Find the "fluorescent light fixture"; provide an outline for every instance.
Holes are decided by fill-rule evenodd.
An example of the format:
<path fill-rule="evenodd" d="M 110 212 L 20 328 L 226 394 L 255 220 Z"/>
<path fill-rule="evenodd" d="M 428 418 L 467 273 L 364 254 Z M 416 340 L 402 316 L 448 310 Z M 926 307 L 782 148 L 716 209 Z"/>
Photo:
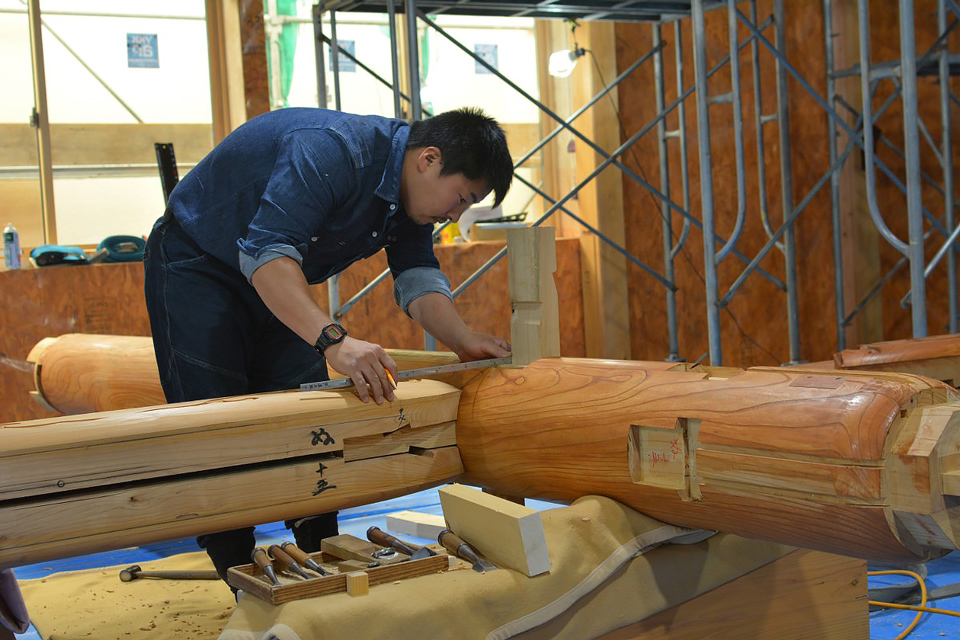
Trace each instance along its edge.
<path fill-rule="evenodd" d="M 573 50 L 560 50 L 550 55 L 548 66 L 548 71 L 551 76 L 563 78 L 568 77 L 572 72 L 577 63 L 577 59 L 585 54 L 586 50 L 582 48 L 576 48 Z"/>

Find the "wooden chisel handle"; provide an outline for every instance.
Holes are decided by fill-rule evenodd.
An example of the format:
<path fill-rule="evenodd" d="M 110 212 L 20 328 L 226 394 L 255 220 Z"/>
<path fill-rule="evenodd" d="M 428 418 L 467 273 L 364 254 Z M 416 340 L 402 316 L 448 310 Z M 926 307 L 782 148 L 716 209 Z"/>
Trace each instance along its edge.
<path fill-rule="evenodd" d="M 251 554 L 251 558 L 254 564 L 256 564 L 271 581 L 275 585 L 279 586 L 281 583 L 277 577 L 273 566 L 265 551 L 260 547 L 255 547 Z"/>
<path fill-rule="evenodd" d="M 281 549 L 303 566 L 305 566 L 323 575 L 329 575 L 329 572 L 292 542 L 286 541 L 280 545 Z"/>
<path fill-rule="evenodd" d="M 297 561 L 288 554 L 279 546 L 275 544 L 268 547 L 268 554 L 275 560 L 288 569 L 305 579 L 311 579 L 315 577 L 307 573 L 297 562 Z"/>
<path fill-rule="evenodd" d="M 367 537 L 370 541 L 380 545 L 394 548 L 408 555 L 413 555 L 420 547 L 406 543 L 387 533 L 375 526 L 370 526 L 367 531 Z"/>
<path fill-rule="evenodd" d="M 438 535 L 438 542 L 457 557 L 475 564 L 480 563 L 480 559 L 470 546 L 449 529 L 445 529 Z"/>

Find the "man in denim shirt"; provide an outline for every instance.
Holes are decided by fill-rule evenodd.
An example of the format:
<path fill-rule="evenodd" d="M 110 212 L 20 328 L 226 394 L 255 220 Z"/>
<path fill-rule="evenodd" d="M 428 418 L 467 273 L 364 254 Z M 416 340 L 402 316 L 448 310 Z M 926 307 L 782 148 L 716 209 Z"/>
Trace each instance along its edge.
<path fill-rule="evenodd" d="M 185 176 L 170 196 L 166 213 L 152 230 L 145 252 L 145 291 L 162 386 L 168 403 L 294 388 L 304 382 L 327 379 L 326 363 L 353 380 L 363 402 L 395 399 L 387 372 L 397 379 L 396 364 L 381 346 L 349 335 L 316 304 L 308 288 L 385 248 L 395 283 L 395 298 L 401 309 L 465 360 L 509 355 L 509 346 L 502 338 L 470 331 L 454 308 L 449 285 L 433 253 L 433 223 L 458 220 L 466 209 L 493 191 L 499 205 L 512 180 L 512 163 L 503 131 L 495 121 L 474 108 L 451 111 L 411 125 L 400 120 L 315 109 L 283 109 L 258 116 L 235 130 Z M 223 578 L 229 566 L 247 563 L 254 544 L 253 527 L 198 537 Z M 286 522 L 301 549 L 319 551 L 320 539 L 337 533 L 336 513 Z"/>

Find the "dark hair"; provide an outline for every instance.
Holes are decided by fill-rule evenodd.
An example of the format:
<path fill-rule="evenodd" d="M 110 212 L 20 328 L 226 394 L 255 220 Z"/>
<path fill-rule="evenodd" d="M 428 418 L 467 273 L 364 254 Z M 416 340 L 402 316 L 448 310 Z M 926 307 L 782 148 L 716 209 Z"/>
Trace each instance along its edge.
<path fill-rule="evenodd" d="M 440 175 L 461 173 L 471 180 L 484 179 L 495 195 L 494 207 L 499 205 L 509 189 L 513 175 L 513 164 L 503 130 L 494 119 L 486 115 L 478 108 L 466 107 L 437 115 L 422 121 L 415 121 L 411 125 L 407 148 L 412 149 L 434 146 L 441 149 L 443 164 Z"/>

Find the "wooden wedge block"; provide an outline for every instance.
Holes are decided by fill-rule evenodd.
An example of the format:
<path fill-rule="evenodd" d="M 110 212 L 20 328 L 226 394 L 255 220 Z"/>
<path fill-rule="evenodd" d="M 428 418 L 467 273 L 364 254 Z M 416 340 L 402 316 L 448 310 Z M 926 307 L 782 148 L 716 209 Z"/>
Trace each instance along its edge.
<path fill-rule="evenodd" d="M 366 572 L 360 571 L 346 573 L 346 592 L 352 596 L 367 595 L 369 592 L 369 576 Z"/>
<path fill-rule="evenodd" d="M 550 562 L 540 513 L 535 510 L 471 488 L 463 485 L 455 484 L 438 489 L 445 519 L 450 529 L 494 564 L 521 572 L 529 576 L 533 576 L 550 571 Z"/>
<path fill-rule="evenodd" d="M 443 516 L 411 511 L 403 511 L 386 516 L 386 528 L 395 533 L 414 536 L 436 541 L 441 531 L 447 527 Z"/>
<path fill-rule="evenodd" d="M 325 553 L 347 560 L 355 560 L 367 564 L 375 562 L 382 564 L 391 564 L 405 560 L 408 557 L 400 553 L 386 557 L 380 558 L 373 554 L 384 549 L 384 547 L 348 534 L 342 534 L 337 536 L 328 537 L 321 540 L 321 550 Z"/>

